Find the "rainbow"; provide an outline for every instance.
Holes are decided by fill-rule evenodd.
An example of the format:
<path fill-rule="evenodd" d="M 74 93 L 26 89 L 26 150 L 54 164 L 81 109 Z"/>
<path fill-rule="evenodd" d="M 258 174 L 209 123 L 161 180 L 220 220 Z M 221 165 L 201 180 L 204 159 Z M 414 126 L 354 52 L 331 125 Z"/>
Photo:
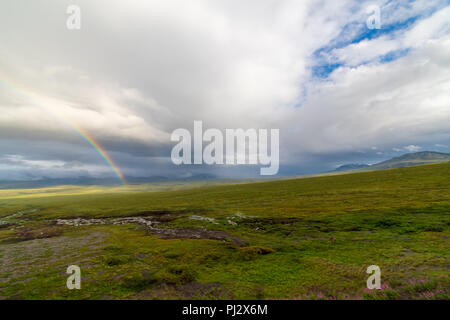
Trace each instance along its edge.
<path fill-rule="evenodd" d="M 34 104 L 39 106 L 63 121 L 67 125 L 73 129 L 79 136 L 95 149 L 97 153 L 101 156 L 112 169 L 115 174 L 120 181 L 123 185 L 127 185 L 127 182 L 123 173 L 118 166 L 108 154 L 106 150 L 101 146 L 99 142 L 94 139 L 88 132 L 66 118 L 61 117 L 59 114 L 55 114 L 52 110 L 45 106 L 39 103 Z M 25 87 L 14 82 L 7 78 L 2 75 L 0 78 L 0 83 L 5 87 L 17 92 L 21 95 L 36 101 L 39 96 L 30 90 L 26 89 Z M 8 79 L 8 81 L 4 80 Z"/>
<path fill-rule="evenodd" d="M 96 150 L 99 155 L 103 158 L 112 169 L 123 185 L 127 184 L 125 177 L 123 173 L 118 166 L 108 154 L 104 148 L 87 132 L 83 129 L 72 123 L 70 123 L 70 126 L 75 129 L 76 132 Z"/>

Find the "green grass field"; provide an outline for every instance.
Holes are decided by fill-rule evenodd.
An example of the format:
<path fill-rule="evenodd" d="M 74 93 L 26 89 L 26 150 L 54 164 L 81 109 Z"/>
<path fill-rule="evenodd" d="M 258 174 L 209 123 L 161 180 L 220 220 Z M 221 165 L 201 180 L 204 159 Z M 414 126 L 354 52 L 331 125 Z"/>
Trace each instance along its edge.
<path fill-rule="evenodd" d="M 390 170 L 256 183 L 200 186 L 169 191 L 146 191 L 139 187 L 119 188 L 71 187 L 59 188 L 57 192 L 46 190 L 16 190 L 0 191 L 0 298 L 10 299 L 448 299 L 450 292 L 450 162 Z M 68 265 L 79 265 L 82 273 L 81 290 L 67 290 L 66 285 Z M 382 290 L 368 290 L 366 268 L 377 264 L 381 269 Z M 153 227 L 119 218 L 139 217 L 151 222 Z"/>

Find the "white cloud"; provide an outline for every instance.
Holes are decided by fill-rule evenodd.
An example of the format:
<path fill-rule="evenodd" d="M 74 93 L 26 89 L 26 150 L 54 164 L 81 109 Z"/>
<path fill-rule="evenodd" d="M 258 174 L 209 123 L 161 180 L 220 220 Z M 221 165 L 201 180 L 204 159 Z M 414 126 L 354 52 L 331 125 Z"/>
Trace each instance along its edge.
<path fill-rule="evenodd" d="M 422 149 L 420 146 L 412 145 L 408 145 L 410 146 L 405 146 L 404 149 L 410 152 L 417 152 Z"/>
<path fill-rule="evenodd" d="M 437 39 L 446 38 L 450 33 L 450 21 L 448 18 L 450 15 L 450 6 L 437 12 L 430 17 L 419 22 L 410 28 L 403 28 L 390 34 L 383 35 L 374 39 L 368 39 L 340 48 L 332 50 L 327 58 L 334 63 L 344 63 L 345 65 L 354 67 L 363 63 L 378 62 L 379 58 L 389 53 L 401 50 L 416 49 L 428 45 Z"/>

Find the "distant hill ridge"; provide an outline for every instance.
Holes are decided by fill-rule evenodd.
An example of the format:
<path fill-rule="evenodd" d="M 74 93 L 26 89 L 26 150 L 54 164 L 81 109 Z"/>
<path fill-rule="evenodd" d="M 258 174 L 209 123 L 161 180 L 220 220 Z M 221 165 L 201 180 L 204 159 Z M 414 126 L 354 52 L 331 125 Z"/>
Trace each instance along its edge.
<path fill-rule="evenodd" d="M 95 185 L 111 186 L 120 185 L 119 181 L 115 178 L 104 178 L 82 177 L 77 177 L 75 178 L 45 178 L 29 181 L 0 181 L 0 189 L 39 188 L 66 185 L 92 186 Z M 162 176 L 138 177 L 127 177 L 127 183 L 132 184 L 158 183 L 175 182 L 179 182 L 184 183 L 217 179 L 216 176 L 209 174 L 196 174 L 191 176 L 179 178 Z"/>
<path fill-rule="evenodd" d="M 397 157 L 375 164 L 371 165 L 363 164 L 346 164 L 341 166 L 334 170 L 336 172 L 348 171 L 357 170 L 378 170 L 394 168 L 406 167 L 418 165 L 437 163 L 443 162 L 450 161 L 450 154 L 446 153 L 435 152 L 429 151 L 422 151 L 424 152 L 411 153 L 405 154 L 401 156 Z"/>
<path fill-rule="evenodd" d="M 370 170 L 378 170 L 405 167 L 450 161 L 450 154 L 428 151 L 422 152 L 410 153 L 381 162 L 373 165 L 363 164 L 345 164 L 330 172 L 358 172 Z M 38 180 L 28 181 L 0 181 L 0 189 L 14 189 L 37 188 L 67 185 L 77 185 L 90 186 L 95 185 L 114 186 L 119 184 L 116 178 L 105 178 L 80 177 L 76 178 L 43 178 Z M 162 176 L 140 177 L 127 177 L 128 183 L 133 184 L 160 183 L 177 182 L 182 183 L 220 179 L 219 177 L 209 174 L 196 174 L 188 177 L 178 178 Z"/>

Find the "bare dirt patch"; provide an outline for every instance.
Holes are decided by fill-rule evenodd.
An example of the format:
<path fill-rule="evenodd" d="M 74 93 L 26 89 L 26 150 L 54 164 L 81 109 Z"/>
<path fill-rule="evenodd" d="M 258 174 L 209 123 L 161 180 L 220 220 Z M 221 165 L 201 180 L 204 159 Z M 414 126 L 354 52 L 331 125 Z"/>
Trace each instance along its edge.
<path fill-rule="evenodd" d="M 0 296 L 2 291 L 1 284 L 10 281 L 15 282 L 15 279 L 21 278 L 23 282 L 24 277 L 31 279 L 37 274 L 45 273 L 49 265 L 52 265 L 59 268 L 64 273 L 68 265 L 75 264 L 85 267 L 87 266 L 86 261 L 90 259 L 89 256 L 95 256 L 101 252 L 101 248 L 107 234 L 97 232 L 93 232 L 86 236 L 72 237 L 62 236 L 58 237 L 34 239 L 29 241 L 23 241 L 16 243 L 6 244 L 2 244 L 0 248 L 2 254 L 0 257 Z M 88 256 L 84 257 L 80 250 L 89 248 Z"/>

